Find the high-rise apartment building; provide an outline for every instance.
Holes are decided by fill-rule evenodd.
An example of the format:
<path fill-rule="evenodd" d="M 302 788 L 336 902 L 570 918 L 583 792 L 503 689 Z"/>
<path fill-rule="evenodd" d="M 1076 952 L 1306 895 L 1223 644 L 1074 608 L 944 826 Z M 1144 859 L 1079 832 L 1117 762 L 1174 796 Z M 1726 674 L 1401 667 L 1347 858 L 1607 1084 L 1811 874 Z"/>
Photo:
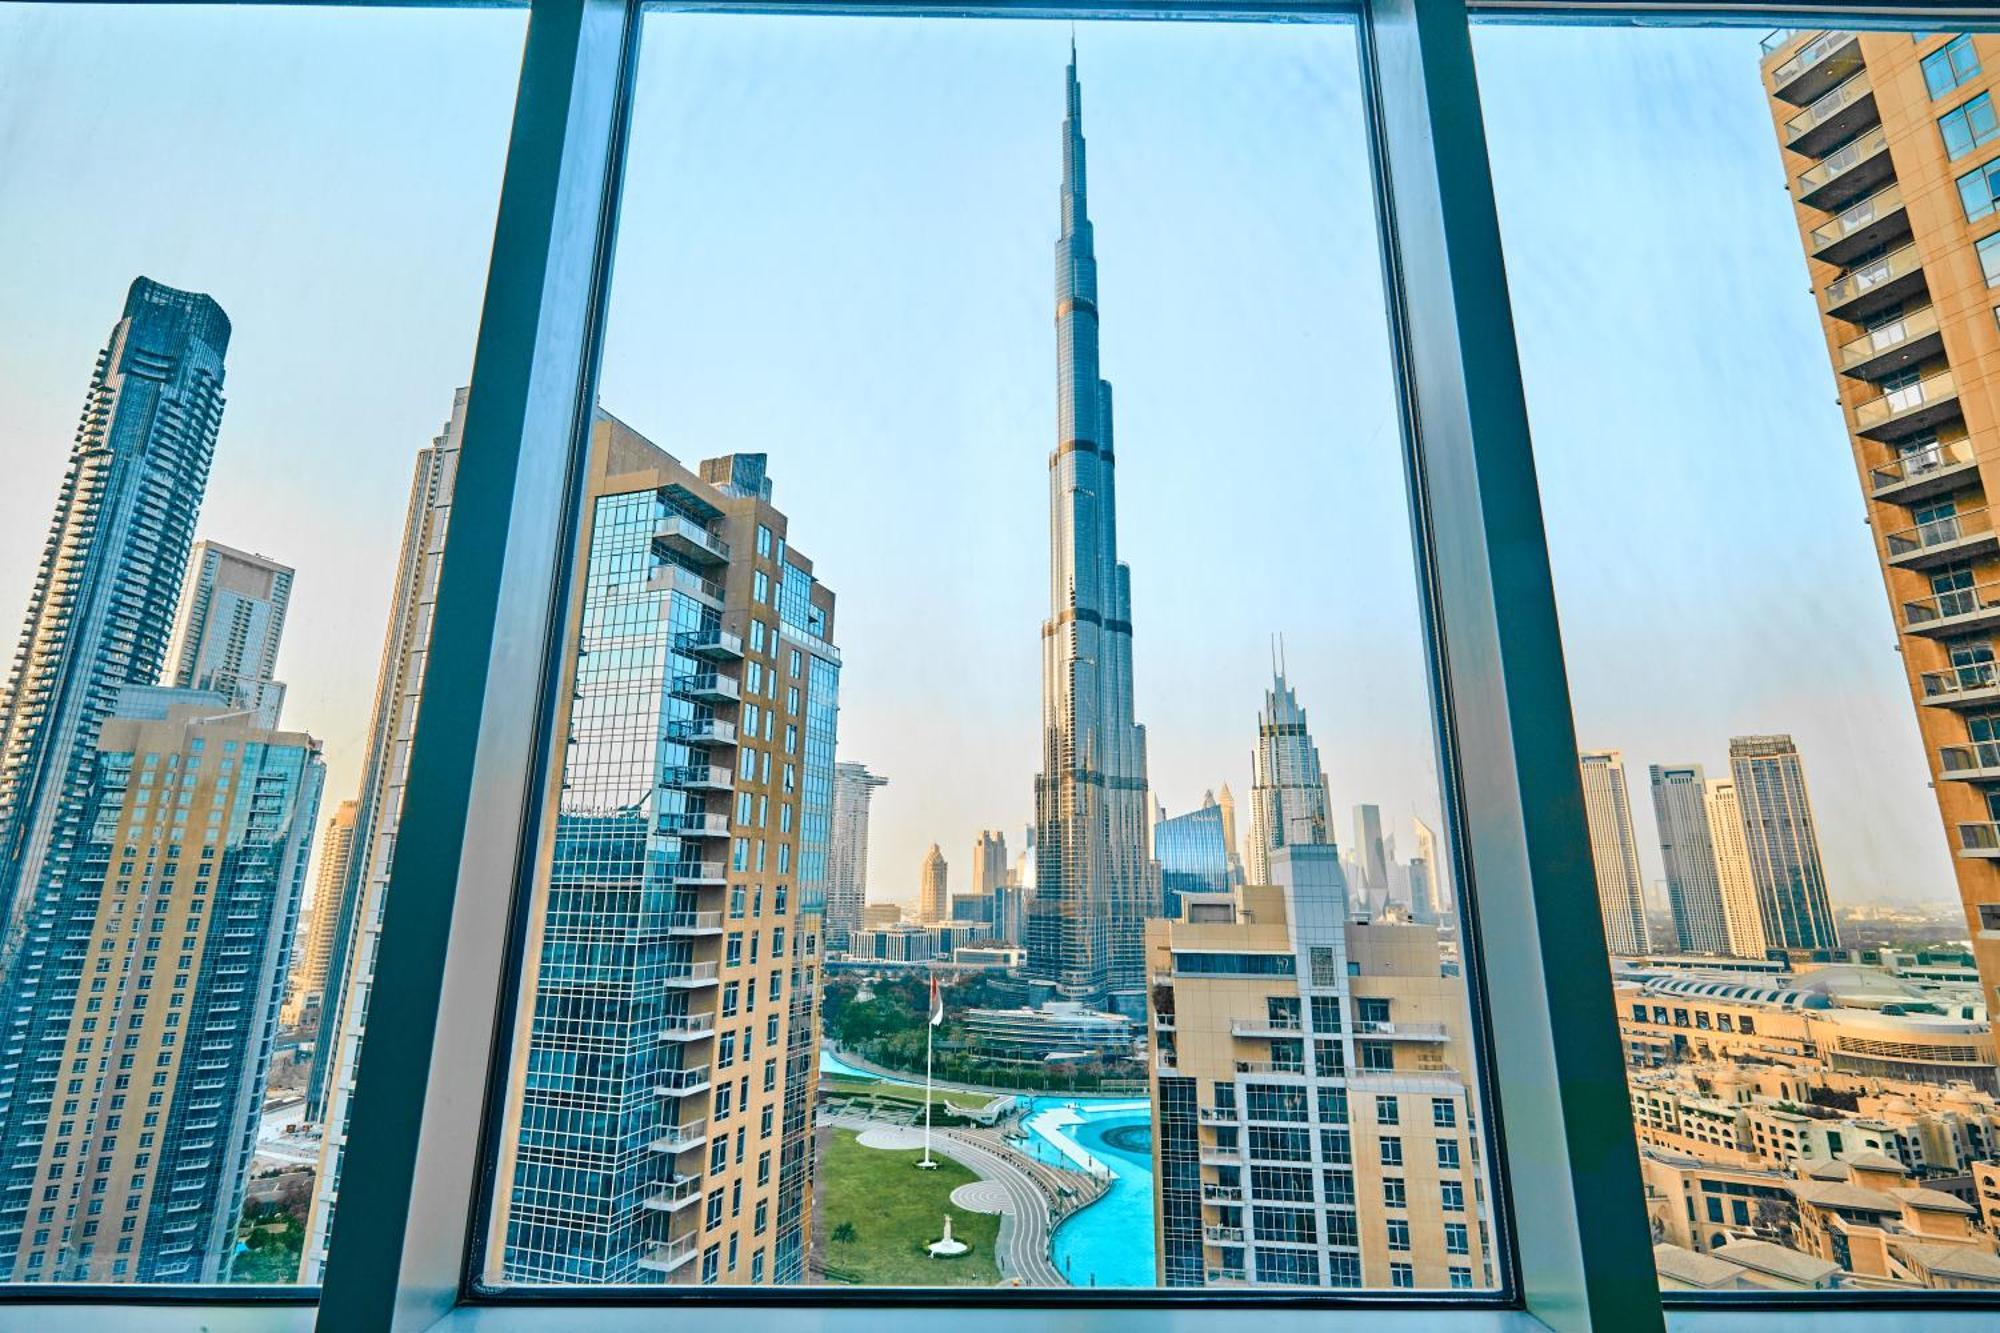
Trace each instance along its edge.
<path fill-rule="evenodd" d="M 1992 287 L 2000 282 L 1999 167 L 2000 34 L 1807 31 L 1793 32 L 1765 52 L 1762 71 L 1893 622 L 1990 1012 L 2000 1014 L 2000 671 L 1993 636 L 2000 623 L 2000 548 L 1987 497 L 2000 485 L 2000 406 L 1981 390 L 2000 364 Z M 1768 781 L 1753 789 L 1742 764 L 1733 764 L 1771 947 L 1823 947 L 1835 943 L 1815 848 L 1804 850 L 1811 824 L 1801 776 L 1789 791 L 1795 757 L 1756 764 Z"/>
<path fill-rule="evenodd" d="M 1151 1065 L 1157 1280 L 1166 1287 L 1222 1285 L 1463 1289 L 1492 1283 L 1474 1092 L 1459 1071 L 1474 1069 L 1462 981 L 1446 970 L 1434 926 L 1356 922 L 1334 845 L 1296 844 L 1269 854 L 1276 884 L 1247 886 L 1235 895 L 1188 895 L 1179 918 L 1148 923 L 1154 1056 Z"/>
<path fill-rule="evenodd" d="M 1253 784 L 1251 794 L 1251 823 L 1246 873 L 1250 884 L 1271 883 L 1272 853 L 1283 846 L 1334 844 L 1326 786 L 1316 745 L 1310 733 L 1307 715 L 1281 669 L 1277 669 L 1258 718 L 1257 746 L 1253 752 Z"/>
<path fill-rule="evenodd" d="M 1839 947 L 1838 931 L 1832 914 L 1823 865 L 1800 755 L 1789 735 L 1732 737 L 1730 744 L 1731 766 L 1750 865 L 1757 888 L 1767 948 L 1823 950 Z"/>
<path fill-rule="evenodd" d="M 220 692 L 238 706 L 259 711 L 268 725 L 276 726 L 282 709 L 284 686 L 275 680 L 276 661 L 296 571 L 271 559 L 205 540 L 195 544 L 168 650 L 163 685 Z"/>
<path fill-rule="evenodd" d="M 1159 865 L 1163 916 L 1176 917 L 1181 896 L 1194 893 L 1227 893 L 1234 884 L 1222 809 L 1210 796 L 1199 809 L 1160 821 L 1154 828 L 1154 855 Z"/>
<path fill-rule="evenodd" d="M 1649 766 L 1650 784 L 1677 946 L 1683 953 L 1722 954 L 1730 952 L 1729 932 L 1721 886 L 1719 861 L 1710 825 L 1708 781 L 1700 764 L 1656 765 Z"/>
<path fill-rule="evenodd" d="M 219 306 L 206 295 L 178 290 L 142 277 L 134 281 L 93 374 L 0 708 L 0 967 L 13 955 L 21 927 L 42 891 L 62 891 L 67 870 L 58 850 L 82 843 L 84 812 L 94 779 L 98 732 L 125 684 L 152 685 L 159 677 L 224 406 L 222 387 L 231 324 Z"/>
<path fill-rule="evenodd" d="M 350 874 L 358 807 L 355 800 L 343 800 L 328 819 L 321 835 L 312 908 L 302 927 L 294 954 L 283 1015 L 286 1025 L 298 1025 L 304 1018 L 324 1012 L 324 992 L 341 899 Z M 323 1058 L 326 1047 L 323 1042 L 318 1045 L 319 1058 Z"/>
<path fill-rule="evenodd" d="M 828 948 L 847 949 L 850 934 L 862 927 L 862 912 L 866 896 L 870 808 L 874 791 L 888 784 L 888 779 L 870 772 L 863 763 L 839 762 L 834 768 L 831 837 L 827 875 L 826 942 Z"/>
<path fill-rule="evenodd" d="M 1711 779 L 1706 783 L 1705 804 L 1717 865 L 1718 887 L 1723 907 L 1730 955 L 1742 958 L 1763 958 L 1767 947 L 1761 902 L 1745 838 L 1742 813 L 1733 780 Z"/>
<path fill-rule="evenodd" d="M 1581 779 L 1601 916 L 1608 950 L 1613 956 L 1633 956 L 1647 953 L 1651 948 L 1624 767 L 1620 751 L 1585 751 L 1580 754 Z"/>
<path fill-rule="evenodd" d="M 932 843 L 927 851 L 921 865 L 917 916 L 920 924 L 935 925 L 951 920 L 952 916 L 948 885 L 948 866 L 937 843 Z"/>
<path fill-rule="evenodd" d="M 1144 1006 L 1144 920 L 1158 911 L 1157 873 L 1147 853 L 1150 807 L 1145 730 L 1135 722 L 1132 665 L 1132 609 L 1129 568 L 1118 558 L 1111 387 L 1100 375 L 1097 289 L 1092 226 L 1087 213 L 1085 143 L 1074 50 L 1067 80 L 1060 238 L 1056 245 L 1057 438 L 1050 456 L 1050 615 L 1043 627 L 1042 766 L 1035 785 L 1038 873 L 1027 928 L 1028 971 L 1068 1001 Z"/>
<path fill-rule="evenodd" d="M 9 1046 L 0 1086 L 0 1280 L 214 1282 L 227 1278 L 251 1164 L 322 781 L 318 742 L 305 734 L 272 730 L 218 692 L 139 687 L 122 691 L 102 729 L 66 870 L 37 895 L 18 965 L 0 988 Z"/>
<path fill-rule="evenodd" d="M 567 753 L 548 776 L 549 810 L 527 905 L 528 933 L 512 1079 L 502 1135 L 494 1278 L 516 1282 L 757 1284 L 800 1280 L 810 1228 L 810 1153 L 820 916 L 800 899 L 801 821 L 816 642 L 831 662 L 833 597 L 789 541 L 759 454 L 705 460 L 698 476 L 619 421 L 601 415 L 593 430 L 559 698 L 570 700 Z M 831 789 L 834 697 L 821 697 L 826 782 Z"/>
<path fill-rule="evenodd" d="M 1228 783 L 1224 782 L 1219 789 L 1216 800 L 1221 813 L 1224 838 L 1227 850 L 1233 883 L 1240 884 L 1244 879 L 1244 866 L 1238 834 L 1235 799 Z"/>
<path fill-rule="evenodd" d="M 974 896 L 989 898 L 1005 883 L 1008 871 L 1008 860 L 1004 833 L 999 830 L 982 830 L 976 837 L 973 852 L 972 892 Z"/>
<path fill-rule="evenodd" d="M 322 997 L 317 1053 L 308 1085 L 307 1114 L 321 1122 L 322 1143 L 301 1263 L 301 1281 L 318 1281 L 344 1162 L 349 1110 L 360 1046 L 365 1033 L 391 865 L 398 836 L 404 786 L 429 657 L 429 641 L 454 493 L 468 391 L 460 387 L 444 429 L 416 456 L 366 742 L 348 873 L 331 903 L 331 942 Z"/>

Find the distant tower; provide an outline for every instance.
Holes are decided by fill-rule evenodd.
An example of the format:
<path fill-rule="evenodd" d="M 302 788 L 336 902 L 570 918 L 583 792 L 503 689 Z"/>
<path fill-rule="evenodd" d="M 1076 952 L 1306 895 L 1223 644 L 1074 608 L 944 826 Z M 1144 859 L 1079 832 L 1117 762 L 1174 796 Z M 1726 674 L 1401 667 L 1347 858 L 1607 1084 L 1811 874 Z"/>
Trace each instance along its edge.
<path fill-rule="evenodd" d="M 1806 950 L 1839 948 L 1839 938 L 1831 907 L 1801 759 L 1790 735 L 1738 736 L 1730 741 L 1731 763 L 1748 856 L 1758 890 L 1765 938 L 1769 947 Z"/>
<path fill-rule="evenodd" d="M 1620 751 L 1583 751 L 1579 757 L 1586 816 L 1607 950 L 1612 956 L 1635 956 L 1649 952 L 1650 947 L 1627 785 Z"/>
<path fill-rule="evenodd" d="M 1388 859 L 1379 806 L 1364 804 L 1353 807 L 1354 845 L 1351 850 L 1360 868 L 1363 882 L 1355 887 L 1358 896 L 1374 910 L 1386 906 L 1389 890 Z"/>
<path fill-rule="evenodd" d="M 1718 886 L 1723 908 L 1730 954 L 1744 958 L 1764 958 L 1767 947 L 1760 898 L 1744 832 L 1742 814 L 1733 781 L 1716 779 L 1706 783 L 1705 802 L 1717 864 Z"/>
<path fill-rule="evenodd" d="M 295 572 L 292 567 L 212 541 L 196 542 L 170 643 L 163 685 L 221 692 L 234 706 L 257 711 L 267 724 L 275 727 L 282 708 L 285 687 L 273 678 Z"/>
<path fill-rule="evenodd" d="M 1120 995 L 1128 1008 L 1144 1005 L 1144 921 L 1158 910 L 1157 874 L 1147 852 L 1150 829 L 1146 737 L 1134 714 L 1130 571 L 1118 558 L 1111 387 L 1100 375 L 1097 290 L 1092 227 L 1088 217 L 1080 89 L 1073 50 L 1067 80 L 1060 238 L 1056 247 L 1057 433 L 1050 455 L 1050 607 L 1043 629 L 1042 763 L 1036 782 L 1037 886 L 1028 921 L 1028 972 L 1066 1000 L 1103 1004 Z"/>
<path fill-rule="evenodd" d="M 1427 923 L 1448 922 L 1454 909 L 1439 850 L 1437 835 L 1422 819 L 1412 816 L 1416 847 L 1415 856 L 1411 864 L 1413 911 L 1416 920 Z M 1424 872 L 1419 876 L 1417 867 L 1421 863 Z M 1421 894 L 1418 886 L 1420 877 L 1422 884 Z M 1421 896 L 1423 903 L 1416 901 Z"/>
<path fill-rule="evenodd" d="M 1258 743 L 1254 752 L 1248 878 L 1254 885 L 1271 883 L 1271 852 L 1288 845 L 1333 845 L 1326 788 L 1317 750 L 1309 731 L 1307 715 L 1279 667 L 1275 672 L 1258 719 Z"/>
<path fill-rule="evenodd" d="M 1235 800 L 1231 788 L 1225 780 L 1215 800 L 1220 808 L 1233 885 L 1244 881 L 1244 866 L 1238 834 Z"/>
<path fill-rule="evenodd" d="M 853 932 L 860 929 L 866 892 L 870 810 L 873 792 L 889 783 L 887 778 L 871 773 L 863 763 L 842 762 L 835 764 L 831 839 L 827 865 L 826 943 L 828 948 L 845 949 Z"/>
<path fill-rule="evenodd" d="M 1649 775 L 1669 899 L 1679 949 L 1686 953 L 1723 954 L 1730 950 L 1715 847 L 1708 814 L 1708 784 L 1701 764 L 1650 766 Z"/>
<path fill-rule="evenodd" d="M 1163 904 L 1161 915 L 1170 919 L 1179 916 L 1181 895 L 1192 893 L 1228 893 L 1233 883 L 1221 809 L 1211 798 L 1198 809 L 1183 815 L 1162 820 L 1155 828 L 1155 855 L 1159 863 Z"/>
<path fill-rule="evenodd" d="M 973 851 L 972 892 L 975 896 L 990 899 L 995 892 L 1005 884 L 1008 869 L 1007 852 L 1004 834 L 998 830 L 982 830 L 976 838 Z"/>
<path fill-rule="evenodd" d="M 213 299 L 140 278 L 132 283 L 120 318 L 99 354 L 26 613 L 19 647 L 0 702 L 0 921 L 8 954 L 37 893 L 57 889 L 70 871 L 54 851 L 86 842 L 85 803 L 96 774 L 98 732 L 125 684 L 154 685 L 159 675 L 224 407 L 222 384 L 231 323 Z"/>
<path fill-rule="evenodd" d="M 319 861 L 315 877 L 314 901 L 309 921 L 300 928 L 301 940 L 293 960 L 283 1018 L 287 1025 L 297 1025 L 310 1008 L 325 1013 L 324 992 L 343 892 L 348 881 L 355 836 L 358 802 L 344 799 L 325 823 L 319 846 Z M 324 1059 L 330 1044 L 319 1042 L 315 1059 Z"/>
<path fill-rule="evenodd" d="M 918 917 L 921 924 L 932 925 L 950 921 L 951 915 L 948 887 L 948 867 L 938 845 L 934 842 L 927 851 L 922 864 L 919 894 Z"/>

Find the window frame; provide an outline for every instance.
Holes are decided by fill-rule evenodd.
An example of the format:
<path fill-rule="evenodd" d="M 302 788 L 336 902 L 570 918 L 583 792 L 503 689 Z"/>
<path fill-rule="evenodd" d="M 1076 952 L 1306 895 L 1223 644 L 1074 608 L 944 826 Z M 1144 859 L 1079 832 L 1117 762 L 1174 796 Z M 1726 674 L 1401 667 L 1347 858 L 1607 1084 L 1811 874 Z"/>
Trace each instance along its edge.
<path fill-rule="evenodd" d="M 1459 877 L 1500 1269 L 1509 1275 L 1502 1294 L 1016 1291 L 1000 1302 L 958 1291 L 676 1289 L 660 1299 L 627 1290 L 478 1291 L 473 1279 L 492 1141 L 468 1130 L 504 1083 L 521 902 L 549 728 L 520 721 L 549 718 L 570 548 L 601 339 L 639 28 L 637 0 L 533 0 L 478 338 L 431 664 L 462 687 L 426 694 L 404 810 L 433 834 L 397 856 L 374 998 L 403 1017 L 372 1032 L 362 1054 L 341 1197 L 322 1291 L 89 1285 L 0 1288 L 0 1312 L 47 1331 L 182 1328 L 195 1310 L 210 1329 L 550 1329 L 582 1309 L 599 1329 L 658 1329 L 662 1309 L 728 1308 L 735 1329 L 785 1329 L 807 1305 L 825 1330 L 918 1328 L 940 1304 L 971 1325 L 1005 1329 L 1023 1310 L 1086 1306 L 1105 1333 L 1155 1329 L 1166 1306 L 1177 1324 L 1271 1320 L 1302 1329 L 1352 1311 L 1374 1328 L 1662 1329 L 1670 1305 L 1678 1328 L 1722 1325 L 1750 1310 L 1759 1329 L 1852 1313 L 1858 1326 L 1981 1322 L 1997 1301 L 1985 1293 L 1753 1293 L 1691 1300 L 1657 1290 L 1608 971 L 1563 964 L 1600 941 L 1562 650 L 1471 47 L 1470 22 L 1480 17 L 1623 23 L 1677 17 L 1768 25 L 1774 4 L 1521 0 L 1193 0 L 1168 6 L 1071 2 L 1060 13 L 1291 20 L 1334 16 L 1356 19 L 1383 267 L 1452 860 Z M 661 8 L 1050 17 L 1059 10 L 1026 0 L 908 6 L 887 0 L 690 1 Z M 1976 27 L 1982 8 L 1883 1 L 1813 6 L 1845 27 L 1930 22 L 1939 31 Z"/>

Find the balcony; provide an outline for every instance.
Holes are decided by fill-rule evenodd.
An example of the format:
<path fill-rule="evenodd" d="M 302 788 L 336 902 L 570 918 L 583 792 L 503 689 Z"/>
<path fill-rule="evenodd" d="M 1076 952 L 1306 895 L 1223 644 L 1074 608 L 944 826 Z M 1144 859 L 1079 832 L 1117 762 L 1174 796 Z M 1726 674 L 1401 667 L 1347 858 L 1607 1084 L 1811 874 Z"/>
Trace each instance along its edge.
<path fill-rule="evenodd" d="M 726 565 L 731 557 L 728 542 L 703 526 L 680 514 L 670 513 L 661 519 L 655 530 L 653 539 L 656 546 L 679 556 L 695 564 L 709 567 Z"/>
<path fill-rule="evenodd" d="M 672 719 L 668 722 L 665 733 L 666 739 L 685 744 L 734 746 L 737 739 L 737 728 L 733 722 L 712 717 Z"/>
<path fill-rule="evenodd" d="M 1240 1038 L 1256 1038 L 1296 1036 L 1303 1031 L 1302 1020 L 1296 1016 L 1278 1018 L 1232 1019 L 1231 1024 L 1232 1036 Z"/>
<path fill-rule="evenodd" d="M 1232 1107 L 1201 1107 L 1198 1113 L 1200 1124 L 1219 1124 L 1234 1125 L 1241 1119 L 1236 1109 Z"/>
<path fill-rule="evenodd" d="M 1790 57 L 1775 66 L 1769 73 L 1773 95 L 1795 106 L 1808 106 L 1863 68 L 1858 33 L 1842 31 L 1821 31 L 1807 38 Z"/>
<path fill-rule="evenodd" d="M 1889 181 L 1893 172 L 1885 134 L 1879 126 L 1866 132 L 1819 163 L 1798 175 L 1794 182 L 1799 203 L 1830 212 L 1838 211 L 1874 193 Z"/>
<path fill-rule="evenodd" d="M 1865 67 L 1817 98 L 1805 110 L 1787 120 L 1784 130 L 1786 145 L 1792 152 L 1814 157 L 1879 121 L 1872 84 Z"/>
<path fill-rule="evenodd" d="M 1204 1227 L 1204 1239 L 1206 1244 L 1223 1245 L 1241 1245 L 1244 1240 L 1244 1229 L 1240 1226 L 1232 1226 L 1216 1224 L 1209 1224 Z"/>
<path fill-rule="evenodd" d="M 1912 298 L 1925 290 L 1925 273 L 1915 244 L 1907 244 L 1889 253 L 1867 261 L 1843 274 L 1822 291 L 1822 305 L 1829 316 L 1851 322 L 1859 322 Z"/>
<path fill-rule="evenodd" d="M 2000 550 L 2000 539 L 1995 538 L 1988 509 L 1980 507 L 1923 522 L 1887 535 L 1885 543 L 1890 563 L 1898 567 L 1923 568 L 1991 555 Z"/>
<path fill-rule="evenodd" d="M 1905 505 L 1961 489 L 1979 482 L 1976 457 L 1968 439 L 1962 438 L 1915 449 L 1892 462 L 1870 470 L 1871 497 L 1875 499 Z"/>
<path fill-rule="evenodd" d="M 669 767 L 662 775 L 662 786 L 683 790 L 728 792 L 733 790 L 734 778 L 732 769 L 709 765 L 699 764 Z"/>
<path fill-rule="evenodd" d="M 665 876 L 678 884 L 709 885 L 722 885 L 726 879 L 725 867 L 722 862 L 705 862 L 689 860 L 665 863 Z"/>
<path fill-rule="evenodd" d="M 662 965 L 663 982 L 670 987 L 686 989 L 715 986 L 718 974 L 718 964 L 714 961 L 697 962 L 691 961 L 667 962 Z"/>
<path fill-rule="evenodd" d="M 700 837 L 714 837 L 725 838 L 729 836 L 729 818 L 726 814 L 697 811 L 665 814 L 660 817 L 660 832 L 687 838 Z"/>
<path fill-rule="evenodd" d="M 1839 346 L 1837 355 L 1841 372 L 1853 378 L 1870 381 L 1878 380 L 1894 372 L 1923 364 L 1942 354 L 1943 344 L 1936 311 L 1927 304 Z"/>
<path fill-rule="evenodd" d="M 655 1095 L 671 1098 L 687 1096 L 706 1091 L 711 1085 L 709 1066 L 704 1065 L 688 1069 L 664 1070 L 658 1073 L 655 1083 Z"/>
<path fill-rule="evenodd" d="M 1960 856 L 1969 859 L 2000 860 L 2000 823 L 1987 822 L 1959 823 Z"/>
<path fill-rule="evenodd" d="M 690 1234 L 655 1245 L 638 1262 L 639 1268 L 662 1273 L 673 1273 L 693 1259 L 697 1252 L 695 1235 Z"/>
<path fill-rule="evenodd" d="M 1241 1187 L 1209 1183 L 1204 1183 L 1202 1187 L 1202 1197 L 1205 1202 L 1220 1204 L 1240 1204 L 1243 1196 Z"/>
<path fill-rule="evenodd" d="M 723 915 L 720 911 L 706 912 L 690 912 L 673 912 L 666 918 L 665 927 L 669 934 L 693 937 L 720 935 L 724 929 Z"/>
<path fill-rule="evenodd" d="M 1305 1066 L 1301 1063 L 1261 1061 L 1235 1061 L 1235 1071 L 1240 1075 L 1297 1077 L 1302 1078 L 1306 1076 Z"/>
<path fill-rule="evenodd" d="M 707 1142 L 708 1134 L 705 1119 L 663 1128 L 659 1136 L 647 1145 L 651 1151 L 666 1154 L 674 1154 L 696 1148 Z"/>
<path fill-rule="evenodd" d="M 1899 184 L 1892 182 L 1888 186 L 1849 206 L 1831 221 L 1813 229 L 1809 237 L 1809 248 L 1814 258 L 1826 263 L 1846 266 L 1865 254 L 1879 250 L 1888 243 L 1912 234 L 1906 204 Z"/>
<path fill-rule="evenodd" d="M 666 565 L 657 570 L 649 584 L 651 590 L 678 593 L 720 612 L 724 606 L 725 592 L 721 584 L 703 577 L 689 569 L 676 565 Z"/>
<path fill-rule="evenodd" d="M 1969 782 L 2000 782 L 2000 742 L 1980 741 L 1961 745 L 1941 747 L 1939 751 L 1941 775 L 1946 780 Z"/>
<path fill-rule="evenodd" d="M 738 635 L 718 629 L 714 630 L 685 632 L 675 635 L 675 650 L 686 655 L 713 662 L 738 662 L 744 658 L 743 639 Z"/>
<path fill-rule="evenodd" d="M 697 1176 L 681 1176 L 664 1183 L 659 1191 L 645 1199 L 643 1206 L 647 1209 L 671 1214 L 699 1200 L 702 1194 L 702 1178 Z"/>
<path fill-rule="evenodd" d="M 1939 593 L 1903 604 L 1904 622 L 1908 632 L 1931 638 L 1949 638 L 1982 629 L 2000 627 L 2000 581 Z"/>
<path fill-rule="evenodd" d="M 702 1013 L 669 1015 L 661 1020 L 661 1040 L 666 1041 L 694 1041 L 713 1036 L 715 1029 L 713 1012 Z"/>
<path fill-rule="evenodd" d="M 1199 1150 L 1199 1157 L 1202 1164 L 1224 1166 L 1240 1166 L 1243 1161 L 1243 1148 L 1239 1145 L 1220 1145 L 1202 1144 Z"/>
<path fill-rule="evenodd" d="M 1378 1021 L 1359 1021 L 1353 1027 L 1358 1036 L 1429 1042 L 1443 1042 L 1449 1039 L 1445 1024 Z"/>
<path fill-rule="evenodd" d="M 699 674 L 676 676 L 671 689 L 676 696 L 704 703 L 735 703 L 741 699 L 740 684 L 736 679 L 714 672 L 704 672 Z"/>
<path fill-rule="evenodd" d="M 1951 371 L 1944 370 L 1855 406 L 1854 417 L 1856 432 L 1868 438 L 1891 443 L 1933 429 L 1944 422 L 1957 418 L 1961 411 L 1955 377 Z"/>

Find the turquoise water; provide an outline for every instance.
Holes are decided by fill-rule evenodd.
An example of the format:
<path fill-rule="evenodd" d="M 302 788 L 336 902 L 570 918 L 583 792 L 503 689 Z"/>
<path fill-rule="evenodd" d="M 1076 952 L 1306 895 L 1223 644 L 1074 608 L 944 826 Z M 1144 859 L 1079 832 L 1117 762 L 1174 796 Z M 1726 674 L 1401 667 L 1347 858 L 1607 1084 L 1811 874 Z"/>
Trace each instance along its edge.
<path fill-rule="evenodd" d="M 1153 1184 L 1150 1151 L 1150 1106 L 1127 1099 L 1076 1097 L 1031 1097 L 1028 1121 L 1047 1109 L 1071 1107 L 1082 1117 L 1079 1123 L 1056 1129 L 1111 1171 L 1113 1182 L 1109 1192 L 1064 1221 L 1052 1242 L 1054 1262 L 1074 1286 L 1151 1287 L 1154 1283 Z M 1032 1127 L 1025 1148 L 1042 1160 L 1069 1167 L 1076 1165 L 1042 1126 Z M 821 1073 L 875 1081 L 882 1077 L 856 1068 L 823 1048 L 820 1055 Z M 921 1086 L 920 1080 L 898 1078 L 889 1081 Z"/>
<path fill-rule="evenodd" d="M 1150 1106 L 1121 1099 L 1039 1097 L 1032 1099 L 1030 1119 L 1047 1108 L 1073 1107 L 1084 1117 L 1079 1124 L 1061 1129 L 1073 1142 L 1112 1171 L 1112 1187 L 1106 1194 L 1065 1221 L 1054 1236 L 1053 1260 L 1073 1286 L 1146 1287 L 1154 1286 L 1153 1183 L 1150 1150 Z M 1039 1126 L 1031 1131 L 1030 1145 L 1035 1155 L 1051 1162 L 1074 1165 Z"/>

